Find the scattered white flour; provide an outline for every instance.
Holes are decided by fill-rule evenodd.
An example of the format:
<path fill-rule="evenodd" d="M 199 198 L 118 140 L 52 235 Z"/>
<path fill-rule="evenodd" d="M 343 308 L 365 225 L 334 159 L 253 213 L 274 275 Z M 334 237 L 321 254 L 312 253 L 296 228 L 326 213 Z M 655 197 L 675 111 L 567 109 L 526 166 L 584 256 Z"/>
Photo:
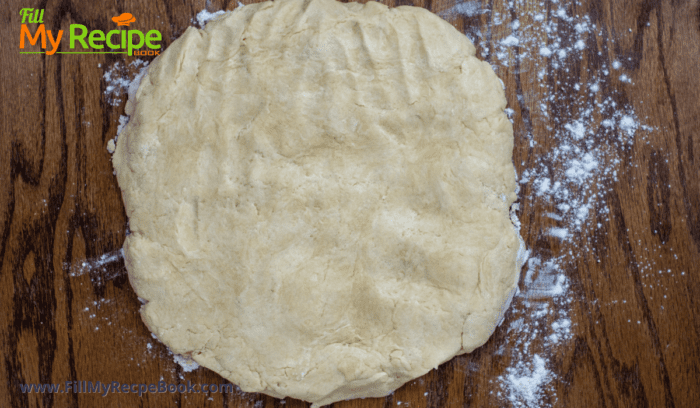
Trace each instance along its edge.
<path fill-rule="evenodd" d="M 528 259 L 528 263 L 523 280 L 527 290 L 522 292 L 522 297 L 533 300 L 534 299 L 551 298 L 564 295 L 568 287 L 567 279 L 560 269 L 558 259 L 541 260 L 540 258 L 533 257 Z"/>
<path fill-rule="evenodd" d="M 215 12 L 210 12 L 205 9 L 198 13 L 195 19 L 191 19 L 193 23 L 197 23 L 200 27 L 200 28 L 204 28 L 207 23 L 213 19 L 221 15 L 228 13 L 229 11 L 224 10 L 220 10 Z M 237 3 L 236 9 L 244 6 L 239 0 Z"/>
<path fill-rule="evenodd" d="M 174 361 L 179 364 L 182 368 L 184 372 L 190 372 L 200 367 L 199 364 L 189 357 L 176 354 L 174 354 Z"/>
<path fill-rule="evenodd" d="M 124 102 L 122 98 L 123 94 L 130 91 L 129 87 L 134 79 L 134 77 L 143 76 L 149 63 L 140 59 L 137 59 L 128 64 L 118 61 L 105 71 L 103 77 L 105 81 L 106 85 L 104 93 L 107 103 L 112 106 L 117 106 Z"/>
<path fill-rule="evenodd" d="M 519 293 L 514 299 L 505 326 L 508 344 L 498 352 L 507 353 L 511 363 L 496 381 L 501 390 L 497 395 L 508 400 L 501 405 L 517 407 L 544 407 L 557 402 L 554 383 L 560 380 L 551 369 L 551 362 L 565 353 L 575 327 L 571 317 L 572 291 L 566 271 L 572 269 L 579 254 L 592 252 L 592 247 L 584 234 L 599 229 L 609 216 L 608 198 L 609 186 L 617 181 L 619 167 L 628 156 L 634 143 L 643 142 L 652 128 L 643 124 L 621 94 L 621 86 L 630 86 L 632 79 L 622 71 L 613 77 L 610 70 L 622 70 L 622 63 L 615 59 L 597 68 L 580 71 L 579 62 L 585 57 L 592 59 L 591 54 L 611 55 L 600 23 L 593 16 L 576 14 L 578 2 L 531 2 L 524 0 L 504 2 L 506 10 L 502 12 L 483 9 L 480 2 L 461 3 L 439 14 L 450 21 L 459 15 L 491 20 L 485 25 L 465 24 L 466 35 L 476 44 L 477 54 L 489 62 L 500 76 L 517 76 L 523 81 L 528 77 L 532 80 L 506 92 L 516 92 L 517 103 L 507 110 L 508 117 L 519 122 L 515 127 L 516 143 L 530 147 L 530 161 L 519 163 L 522 208 L 551 208 L 538 222 L 537 228 L 542 238 L 559 245 L 546 251 L 536 247 L 524 270 Z M 527 70 L 533 73 L 527 77 L 519 75 Z M 651 264 L 648 273 L 655 273 Z"/>
<path fill-rule="evenodd" d="M 209 12 L 205 9 L 204 9 L 197 14 L 196 18 L 196 22 L 197 22 L 199 26 L 203 28 L 206 24 L 208 22 L 216 17 L 227 13 L 226 11 L 222 10 L 214 12 Z"/>
<path fill-rule="evenodd" d="M 107 282 L 124 275 L 125 271 L 118 265 L 123 258 L 123 253 L 122 249 L 118 249 L 94 258 L 79 260 L 73 263 L 63 263 L 63 270 L 67 272 L 69 277 L 76 278 L 86 275 L 90 280 L 92 285 L 104 287 Z M 106 304 L 112 312 L 116 305 L 114 299 L 106 298 L 98 298 L 94 300 L 87 301 L 87 307 L 81 310 L 86 314 L 93 331 L 99 331 L 101 323 L 111 327 L 114 314 L 109 310 L 102 310 Z M 80 285 L 84 284 L 81 280 Z"/>
<path fill-rule="evenodd" d="M 620 75 L 619 79 L 621 82 L 632 83 L 631 77 L 630 79 L 626 74 L 621 74 L 623 75 Z"/>
<path fill-rule="evenodd" d="M 537 405 L 544 395 L 541 385 L 548 382 L 552 374 L 546 367 L 546 361 L 535 353 L 531 363 L 526 363 L 520 362 L 514 367 L 509 367 L 506 369 L 507 375 L 500 378 L 513 386 L 507 391 L 510 400 L 513 401 L 523 402 L 515 406 L 523 405 L 528 407 Z"/>
<path fill-rule="evenodd" d="M 84 274 L 94 272 L 106 272 L 106 267 L 110 264 L 118 262 L 123 259 L 123 249 L 119 249 L 108 253 L 106 253 L 97 258 L 87 259 L 80 261 L 73 265 L 68 264 L 64 264 L 65 269 L 70 270 L 69 275 L 71 277 L 78 277 Z M 116 277 L 116 276 L 106 277 L 108 279 Z"/>
<path fill-rule="evenodd" d="M 119 135 L 129 121 L 129 116 L 123 115 L 121 115 L 119 119 L 119 123 L 117 131 L 117 135 Z M 142 77 L 138 76 L 134 80 L 130 85 L 131 86 L 137 85 L 135 86 L 138 87 L 138 83 L 139 84 Z"/>
<path fill-rule="evenodd" d="M 633 137 L 635 133 L 639 126 L 639 124 L 634 117 L 628 115 L 624 115 L 620 118 L 619 125 L 620 129 L 626 132 L 629 137 Z"/>
<path fill-rule="evenodd" d="M 465 2 L 459 3 L 449 9 L 442 12 L 438 13 L 441 17 L 446 18 L 449 16 L 460 15 L 470 17 L 476 16 L 482 14 L 489 12 L 481 8 L 481 1 L 467 1 Z"/>
<path fill-rule="evenodd" d="M 504 46 L 515 46 L 519 44 L 519 39 L 516 37 L 512 35 L 510 35 L 500 42 Z"/>
<path fill-rule="evenodd" d="M 108 85 L 107 89 L 114 93 L 118 83 L 118 85 L 121 94 L 125 89 L 129 98 L 133 98 L 137 91 L 141 81 L 147 72 L 148 63 L 140 60 L 137 60 L 133 62 L 141 61 L 134 66 L 141 67 L 134 77 L 115 77 L 113 71 L 119 66 L 119 62 L 115 63 L 112 69 L 105 74 L 105 78 L 109 77 L 113 84 Z M 107 149 L 110 154 L 114 153 L 119 134 L 123 131 L 129 120 L 129 117 L 125 115 L 121 115 L 119 119 L 119 124 L 117 129 L 117 133 L 114 138 L 109 140 L 107 144 Z M 112 99 L 116 101 L 121 104 L 121 99 Z"/>

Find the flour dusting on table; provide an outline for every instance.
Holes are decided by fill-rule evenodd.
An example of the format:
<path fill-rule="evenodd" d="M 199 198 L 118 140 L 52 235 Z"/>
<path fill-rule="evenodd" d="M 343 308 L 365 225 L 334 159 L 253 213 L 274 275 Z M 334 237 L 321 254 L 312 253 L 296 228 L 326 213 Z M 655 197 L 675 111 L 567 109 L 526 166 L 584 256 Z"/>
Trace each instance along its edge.
<path fill-rule="evenodd" d="M 653 128 L 646 126 L 621 94 L 621 88 L 635 84 L 618 58 L 595 69 L 573 72 L 583 58 L 592 59 L 591 54 L 610 55 L 606 40 L 611 35 L 590 16 L 576 14 L 573 9 L 582 4 L 564 2 L 536 3 L 534 11 L 530 2 L 515 0 L 506 3 L 504 12 L 483 9 L 480 2 L 466 1 L 439 14 L 449 21 L 458 16 L 472 17 L 486 15 L 493 23 L 485 32 L 477 25 L 466 25 L 465 34 L 477 45 L 477 53 L 491 64 L 502 79 L 526 72 L 536 81 L 505 91 L 516 96 L 518 104 L 506 110 L 510 118 L 518 117 L 519 123 L 515 124 L 516 146 L 524 146 L 538 159 L 520 163 L 521 208 L 533 207 L 527 202 L 552 209 L 535 221 L 543 229 L 535 232 L 559 243 L 549 254 L 536 254 L 528 260 L 521 281 L 521 291 L 513 302 L 510 317 L 505 323 L 508 343 L 503 351 L 512 363 L 496 381 L 500 388 L 498 395 L 508 400 L 507 405 L 517 407 L 543 407 L 556 402 L 553 384 L 557 379 L 551 368 L 555 358 L 563 353 L 572 337 L 571 293 L 567 270 L 573 270 L 576 258 L 592 251 L 590 239 L 583 232 L 594 231 L 609 220 L 608 194 L 618 178 L 618 170 L 630 152 L 633 144 L 644 141 Z M 548 148 L 539 145 L 546 141 Z"/>
<path fill-rule="evenodd" d="M 179 364 L 184 372 L 190 372 L 195 370 L 200 367 L 198 363 L 189 357 L 176 354 L 173 354 L 174 361 Z"/>
<path fill-rule="evenodd" d="M 122 61 L 118 61 L 104 71 L 103 78 L 106 85 L 103 93 L 108 104 L 112 106 L 117 106 L 123 102 L 123 96 L 129 91 L 135 77 L 139 77 L 145 74 L 148 62 L 140 59 L 136 59 L 128 64 Z"/>
<path fill-rule="evenodd" d="M 64 268 L 70 271 L 68 276 L 73 277 L 78 277 L 82 275 L 100 271 L 102 272 L 106 272 L 106 266 L 116 262 L 120 262 L 123 258 L 123 249 L 119 249 L 104 254 L 96 258 L 86 259 L 76 262 L 75 265 L 64 264 Z"/>
<path fill-rule="evenodd" d="M 202 29 L 206 24 L 207 22 L 221 15 L 226 14 L 226 11 L 222 10 L 214 12 L 210 12 L 205 9 L 199 12 L 193 22 L 196 22 Z"/>
<path fill-rule="evenodd" d="M 207 23 L 212 20 L 220 16 L 228 13 L 230 11 L 222 10 L 211 12 L 207 11 L 209 10 L 203 9 L 198 13 L 194 19 L 192 19 L 192 23 L 197 23 L 200 28 L 204 28 Z M 238 0 L 236 8 L 243 7 L 243 4 Z"/>

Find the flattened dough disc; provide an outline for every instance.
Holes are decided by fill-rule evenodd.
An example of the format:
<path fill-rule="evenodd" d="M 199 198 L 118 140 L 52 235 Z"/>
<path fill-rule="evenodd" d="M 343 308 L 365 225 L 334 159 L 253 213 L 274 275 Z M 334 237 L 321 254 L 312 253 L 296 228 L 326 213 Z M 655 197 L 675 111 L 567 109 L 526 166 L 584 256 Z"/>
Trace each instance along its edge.
<path fill-rule="evenodd" d="M 457 355 L 471 351 L 489 339 L 517 285 L 519 237 L 509 218 L 509 208 L 516 198 L 512 126 L 503 111 L 507 103 L 500 82 L 488 64 L 477 59 L 471 42 L 442 19 L 421 8 L 335 2 L 331 0 L 280 0 L 245 6 L 210 22 L 203 31 L 191 27 L 153 62 L 126 110 L 132 118 L 120 136 L 113 159 L 131 226 L 124 247 L 129 278 L 137 294 L 147 301 L 140 313 L 151 331 L 176 353 L 185 354 L 248 391 L 298 398 L 322 405 L 349 398 L 383 396 Z"/>

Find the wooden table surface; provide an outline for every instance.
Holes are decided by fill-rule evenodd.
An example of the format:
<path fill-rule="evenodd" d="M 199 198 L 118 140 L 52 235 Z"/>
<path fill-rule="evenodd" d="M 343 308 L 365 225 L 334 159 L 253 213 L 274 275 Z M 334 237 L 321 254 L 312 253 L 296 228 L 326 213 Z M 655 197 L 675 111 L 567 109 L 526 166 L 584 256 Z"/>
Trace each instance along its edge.
<path fill-rule="evenodd" d="M 628 107 L 647 128 L 622 148 L 603 136 L 595 144 L 615 148 L 615 174 L 597 185 L 597 203 L 586 224 L 565 241 L 545 232 L 557 226 L 553 203 L 537 195 L 535 181 L 522 183 L 519 197 L 522 234 L 533 257 L 541 262 L 555 259 L 567 283 L 566 300 L 536 300 L 572 323 L 567 339 L 552 345 L 543 338 L 558 316 L 534 316 L 531 299 L 520 295 L 491 339 L 475 352 L 451 360 L 385 398 L 347 401 L 332 404 L 337 407 L 557 406 L 562 407 L 700 407 L 700 291 L 700 6 L 697 0 L 582 0 L 578 2 L 486 0 L 457 4 L 449 0 L 391 1 L 387 5 L 418 5 L 440 14 L 476 42 L 478 54 L 494 64 L 505 85 L 515 129 L 514 161 L 519 175 L 538 166 L 557 143 L 563 121 L 555 119 L 571 112 L 568 100 L 547 97 L 548 90 L 588 78 L 619 60 L 629 80 L 611 76 L 596 98 L 608 98 Z M 127 220 L 106 144 L 116 134 L 119 116 L 124 114 L 125 94 L 106 93 L 105 70 L 137 58 L 120 55 L 19 55 L 20 8 L 44 8 L 46 29 L 67 31 L 72 22 L 107 31 L 115 27 L 110 17 L 129 11 L 137 18 L 135 28 L 161 30 L 165 46 L 182 34 L 200 10 L 234 9 L 236 1 L 165 1 L 13 0 L 2 5 L 2 136 L 0 140 L 0 374 L 0 407 L 280 407 L 300 407 L 308 404 L 289 398 L 282 400 L 238 390 L 207 394 L 181 393 L 146 394 L 22 393 L 20 384 L 77 381 L 136 383 L 226 383 L 221 377 L 204 367 L 185 373 L 164 345 L 154 340 L 138 315 L 140 303 L 130 286 L 119 250 L 124 240 Z M 567 16 L 586 16 L 594 26 L 579 57 L 567 60 L 564 70 L 526 42 L 500 58 L 495 51 L 513 29 L 512 21 L 534 30 L 554 21 L 562 8 Z M 546 357 L 546 379 L 528 400 L 526 391 L 503 388 L 509 377 L 534 354 Z M 525 277 L 531 264 L 523 268 L 520 289 L 527 294 Z M 543 164 L 555 173 L 562 163 L 554 161 Z M 529 331 L 513 330 L 517 323 L 529 324 Z M 541 44 L 557 42 L 556 31 Z M 524 51 L 533 57 L 520 59 Z"/>

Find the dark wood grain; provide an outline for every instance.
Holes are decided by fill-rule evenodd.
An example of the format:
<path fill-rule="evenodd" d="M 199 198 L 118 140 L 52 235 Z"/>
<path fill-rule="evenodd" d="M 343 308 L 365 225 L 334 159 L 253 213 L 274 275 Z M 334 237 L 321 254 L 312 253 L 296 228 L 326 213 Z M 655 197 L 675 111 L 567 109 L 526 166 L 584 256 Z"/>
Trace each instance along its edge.
<path fill-rule="evenodd" d="M 87 269 L 81 266 L 120 249 L 128 224 L 106 145 L 116 132 L 125 101 L 112 105 L 105 94 L 104 69 L 118 61 L 129 62 L 135 58 L 116 55 L 20 55 L 17 48 L 20 26 L 19 8 L 44 8 L 47 28 L 66 28 L 75 22 L 109 31 L 112 16 L 128 11 L 138 17 L 136 29 L 160 29 L 166 46 L 186 30 L 199 10 L 233 9 L 236 1 L 163 1 L 13 0 L 1 7 L 2 135 L 0 139 L 0 303 L 0 407 L 164 407 L 307 407 L 307 403 L 239 392 L 203 394 L 81 394 L 21 393 L 18 384 L 81 380 L 129 383 L 225 383 L 223 379 L 204 367 L 185 374 L 162 344 L 154 341 L 138 315 L 139 302 L 129 284 L 122 260 Z M 563 258 L 570 289 L 571 338 L 561 347 L 548 350 L 552 378 L 537 406 L 576 407 L 700 407 L 700 129 L 700 5 L 697 0 L 584 0 L 564 5 L 570 14 L 589 15 L 601 34 L 589 37 L 582 58 L 565 74 L 547 64 L 547 87 L 557 87 L 588 79 L 591 72 L 620 59 L 633 84 L 611 79 L 604 92 L 621 104 L 628 104 L 654 131 L 627 147 L 617 168 L 618 179 L 597 187 L 604 193 L 594 220 L 565 243 L 542 232 L 557 223 L 543 215 L 553 210 L 551 204 L 534 197 L 532 183 L 522 185 L 519 198 L 522 235 L 536 258 Z M 507 332 L 508 322 L 532 318 L 517 300 L 503 324 L 481 349 L 456 358 L 384 398 L 339 402 L 335 407 L 457 407 L 514 406 L 495 384 L 513 363 L 514 353 L 499 352 L 517 343 L 517 333 Z M 516 139 L 513 159 L 519 174 L 532 167 L 555 142 L 537 112 L 544 95 L 533 61 L 514 56 L 508 69 L 499 69 L 512 110 Z M 534 25 L 533 14 L 543 12 L 549 20 L 561 3 L 483 0 L 481 5 L 488 13 L 446 16 L 449 22 L 476 41 L 477 55 L 487 47 L 493 50 L 511 20 Z M 416 5 L 440 14 L 457 4 L 451 0 L 391 0 L 389 6 Z M 565 106 L 545 100 L 552 115 L 568 115 Z M 664 272 L 650 283 L 647 265 Z M 539 350 L 546 346 L 537 337 L 529 347 Z M 493 22 L 496 11 L 504 21 Z M 537 139 L 532 147 L 527 134 Z M 600 143 L 613 143 L 601 135 Z"/>

